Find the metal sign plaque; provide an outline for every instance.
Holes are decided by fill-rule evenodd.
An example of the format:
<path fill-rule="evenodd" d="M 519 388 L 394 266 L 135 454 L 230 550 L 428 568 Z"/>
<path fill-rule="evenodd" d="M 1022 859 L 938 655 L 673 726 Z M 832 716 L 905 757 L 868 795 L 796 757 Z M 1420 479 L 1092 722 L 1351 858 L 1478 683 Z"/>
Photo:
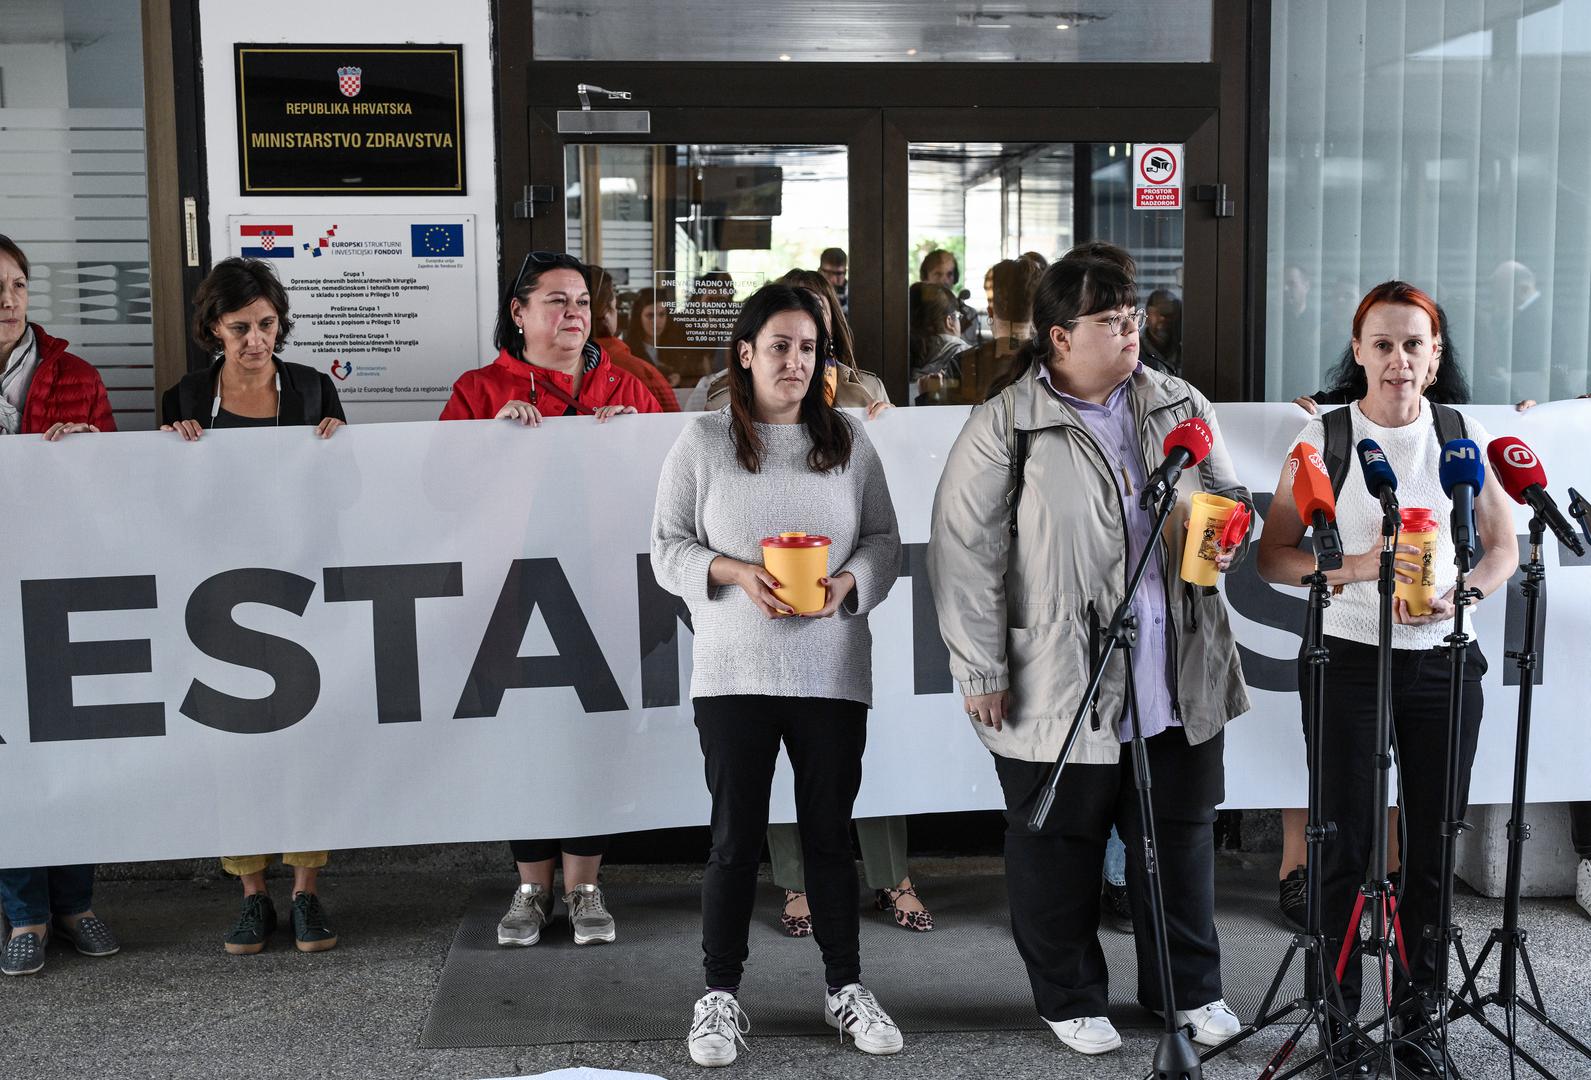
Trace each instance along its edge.
<path fill-rule="evenodd" d="M 465 195 L 461 45 L 314 45 L 236 44 L 235 59 L 241 195 Z"/>

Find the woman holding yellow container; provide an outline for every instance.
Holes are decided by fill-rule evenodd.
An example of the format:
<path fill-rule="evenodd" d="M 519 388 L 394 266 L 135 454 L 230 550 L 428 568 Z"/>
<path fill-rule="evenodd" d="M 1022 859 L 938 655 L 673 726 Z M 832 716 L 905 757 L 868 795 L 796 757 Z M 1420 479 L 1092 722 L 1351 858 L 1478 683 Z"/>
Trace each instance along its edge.
<path fill-rule="evenodd" d="M 1177 1024 L 1191 1025 L 1198 1043 L 1217 1044 L 1242 1027 L 1222 997 L 1220 946 L 1214 922 L 1214 821 L 1224 794 L 1224 726 L 1249 707 L 1235 644 L 1219 592 L 1179 580 L 1182 551 L 1196 543 L 1184 516 L 1159 533 L 1139 500 L 1169 436 L 1197 419 L 1207 425 L 1208 453 L 1181 478 L 1182 506 L 1200 488 L 1234 504 L 1247 504 L 1210 403 L 1185 381 L 1149 369 L 1140 361 L 1137 287 L 1120 261 L 1070 254 L 1045 270 L 1034 295 L 1034 334 L 1014 356 L 1010 383 L 972 412 L 946 460 L 934 501 L 928 563 L 939 623 L 969 722 L 992 755 L 1006 805 L 1005 863 L 1013 936 L 1028 972 L 1038 1013 L 1062 1044 L 1083 1055 L 1104 1054 L 1122 1045 L 1107 1013 L 1109 974 L 1100 940 L 1100 869 L 1113 824 L 1127 845 L 1126 884 L 1135 932 L 1139 1001 L 1153 1009 L 1164 1005 L 1150 915 L 1136 766 L 1124 746 L 1135 726 L 1125 712 L 1127 673 L 1119 653 L 1105 671 L 1097 706 L 1072 748 L 1056 807 L 1039 829 L 1030 827 L 1030 815 L 1065 742 L 1089 678 L 1099 635 L 1124 599 L 1128 573 L 1145 551 L 1152 553 L 1132 607 L 1138 625 L 1132 681 L 1154 789 L 1154 812 Z M 1242 548 L 1236 545 L 1216 549 L 1209 569 L 1227 571 Z"/>
<path fill-rule="evenodd" d="M 828 350 L 822 310 L 811 292 L 771 283 L 746 300 L 731 337 L 728 405 L 688 426 L 662 464 L 650 551 L 656 580 L 687 601 L 695 634 L 691 691 L 712 805 L 712 847 L 703 882 L 703 940 L 706 992 L 695 1007 L 687 1043 L 693 1060 L 703 1066 L 733 1062 L 750 1023 L 736 999 L 745 960 L 773 772 L 781 743 L 790 756 L 812 914 L 826 975 L 825 1020 L 868 1054 L 893 1054 L 902 1047 L 900 1031 L 861 981 L 857 881 L 848 827 L 859 784 L 872 686 L 868 612 L 885 598 L 899 571 L 899 533 L 881 463 L 860 422 L 827 404 L 817 370 Z"/>
<path fill-rule="evenodd" d="M 1400 938 L 1408 953 L 1409 978 L 1399 977 L 1395 1000 L 1403 1030 L 1420 1027 L 1435 1006 L 1435 953 L 1421 933 L 1437 916 L 1449 717 L 1450 660 L 1443 640 L 1453 631 L 1455 572 L 1449 501 L 1438 482 L 1443 440 L 1468 437 L 1484 452 L 1488 435 L 1478 422 L 1432 402 L 1425 394 L 1444 362 L 1436 307 L 1429 294 L 1401 281 L 1377 285 L 1361 301 L 1352 324 L 1355 390 L 1342 412 L 1310 421 L 1295 441 L 1319 448 L 1327 458 L 1348 456 L 1362 438 L 1376 441 L 1397 478 L 1402 517 L 1397 549 L 1392 652 L 1393 719 L 1404 836 L 1399 904 Z M 1323 925 L 1335 958 L 1371 851 L 1374 829 L 1373 784 L 1378 670 L 1378 565 L 1382 511 L 1357 468 L 1348 468 L 1336 497 L 1336 519 L 1345 555 L 1342 567 L 1326 575 L 1336 591 L 1323 617 L 1326 649 L 1321 817 L 1336 824 L 1336 837 L 1322 849 Z M 1486 552 L 1467 577 L 1467 586 L 1485 597 L 1502 588 L 1519 564 L 1510 508 L 1499 483 L 1487 481 L 1475 501 L 1477 532 Z M 1259 543 L 1258 569 L 1265 580 L 1294 586 L 1314 568 L 1313 557 L 1297 547 L 1304 534 L 1288 482 L 1279 483 Z M 1465 801 L 1483 708 L 1481 681 L 1488 665 L 1477 643 L 1470 643 L 1464 666 L 1459 803 Z M 1441 1048 L 1429 1044 L 1400 1059 L 1416 1075 L 1435 1075 Z M 1355 955 L 1347 964 L 1341 987 L 1351 1015 L 1360 999 L 1360 963 Z"/>

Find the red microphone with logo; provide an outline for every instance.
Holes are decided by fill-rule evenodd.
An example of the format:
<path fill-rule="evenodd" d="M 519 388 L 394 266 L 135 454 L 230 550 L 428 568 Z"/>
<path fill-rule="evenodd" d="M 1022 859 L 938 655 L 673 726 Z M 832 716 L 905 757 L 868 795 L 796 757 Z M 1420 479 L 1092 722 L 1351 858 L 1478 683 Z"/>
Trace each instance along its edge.
<path fill-rule="evenodd" d="M 1512 436 L 1504 436 L 1491 440 L 1487 454 L 1492 467 L 1505 491 L 1518 503 L 1530 506 L 1536 517 L 1550 528 L 1559 541 L 1577 556 L 1584 555 L 1584 548 L 1574 531 L 1545 489 L 1547 481 L 1544 469 L 1534 452 L 1521 440 Z"/>
<path fill-rule="evenodd" d="M 1140 508 L 1146 510 L 1174 488 L 1183 470 L 1202 461 L 1213 447 L 1213 434 L 1207 422 L 1194 416 L 1179 423 L 1165 437 L 1163 448 L 1166 458 L 1148 478 L 1139 499 Z"/>
<path fill-rule="evenodd" d="M 1290 452 L 1286 467 L 1297 512 L 1304 526 L 1313 530 L 1313 544 L 1319 570 L 1340 569 L 1343 557 L 1340 536 L 1335 523 L 1335 498 L 1330 477 L 1318 449 L 1311 444 L 1300 442 Z"/>

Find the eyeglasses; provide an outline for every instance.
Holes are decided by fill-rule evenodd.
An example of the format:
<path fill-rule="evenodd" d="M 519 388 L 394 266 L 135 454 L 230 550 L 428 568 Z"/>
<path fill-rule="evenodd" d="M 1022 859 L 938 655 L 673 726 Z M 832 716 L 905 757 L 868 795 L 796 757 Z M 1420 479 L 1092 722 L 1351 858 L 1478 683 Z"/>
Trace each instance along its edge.
<path fill-rule="evenodd" d="M 1091 322 L 1106 326 L 1112 336 L 1124 335 L 1129 328 L 1135 331 L 1143 330 L 1146 320 L 1146 312 L 1142 309 L 1136 309 L 1130 312 L 1113 314 L 1102 319 L 1074 319 L 1067 323 L 1068 328 L 1082 322 Z"/>

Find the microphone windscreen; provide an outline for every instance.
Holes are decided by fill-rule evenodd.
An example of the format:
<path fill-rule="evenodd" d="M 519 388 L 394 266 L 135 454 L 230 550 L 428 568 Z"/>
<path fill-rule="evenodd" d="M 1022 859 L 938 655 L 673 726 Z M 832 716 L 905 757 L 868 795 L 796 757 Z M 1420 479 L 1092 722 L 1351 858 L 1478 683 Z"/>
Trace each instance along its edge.
<path fill-rule="evenodd" d="M 1467 486 L 1477 495 L 1484 484 L 1484 473 L 1478 445 L 1470 439 L 1456 439 L 1444 444 L 1439 471 L 1440 482 L 1444 492 L 1451 498 L 1458 487 Z"/>
<path fill-rule="evenodd" d="M 1306 527 L 1312 526 L 1315 511 L 1323 511 L 1328 522 L 1335 520 L 1335 499 L 1330 476 L 1317 448 L 1307 443 L 1298 443 L 1289 454 L 1288 467 L 1291 478 L 1293 498 L 1301 520 Z"/>
<path fill-rule="evenodd" d="M 1213 445 L 1213 434 L 1207 422 L 1200 418 L 1194 417 L 1178 423 L 1167 435 L 1163 444 L 1163 452 L 1168 456 L 1177 448 L 1185 449 L 1191 456 L 1191 464 L 1198 464 L 1208 455 Z"/>
<path fill-rule="evenodd" d="M 1545 472 L 1534 452 L 1521 440 L 1512 436 L 1503 436 L 1490 441 L 1488 448 L 1488 457 L 1497 476 L 1505 491 L 1517 502 L 1522 504 L 1526 501 L 1524 493 L 1527 488 L 1534 486 L 1546 487 L 1547 482 Z"/>
<path fill-rule="evenodd" d="M 1357 445 L 1357 452 L 1367 490 L 1373 494 L 1385 486 L 1395 491 L 1397 487 L 1397 478 L 1384 453 L 1376 442 L 1370 439 L 1363 439 Z"/>

